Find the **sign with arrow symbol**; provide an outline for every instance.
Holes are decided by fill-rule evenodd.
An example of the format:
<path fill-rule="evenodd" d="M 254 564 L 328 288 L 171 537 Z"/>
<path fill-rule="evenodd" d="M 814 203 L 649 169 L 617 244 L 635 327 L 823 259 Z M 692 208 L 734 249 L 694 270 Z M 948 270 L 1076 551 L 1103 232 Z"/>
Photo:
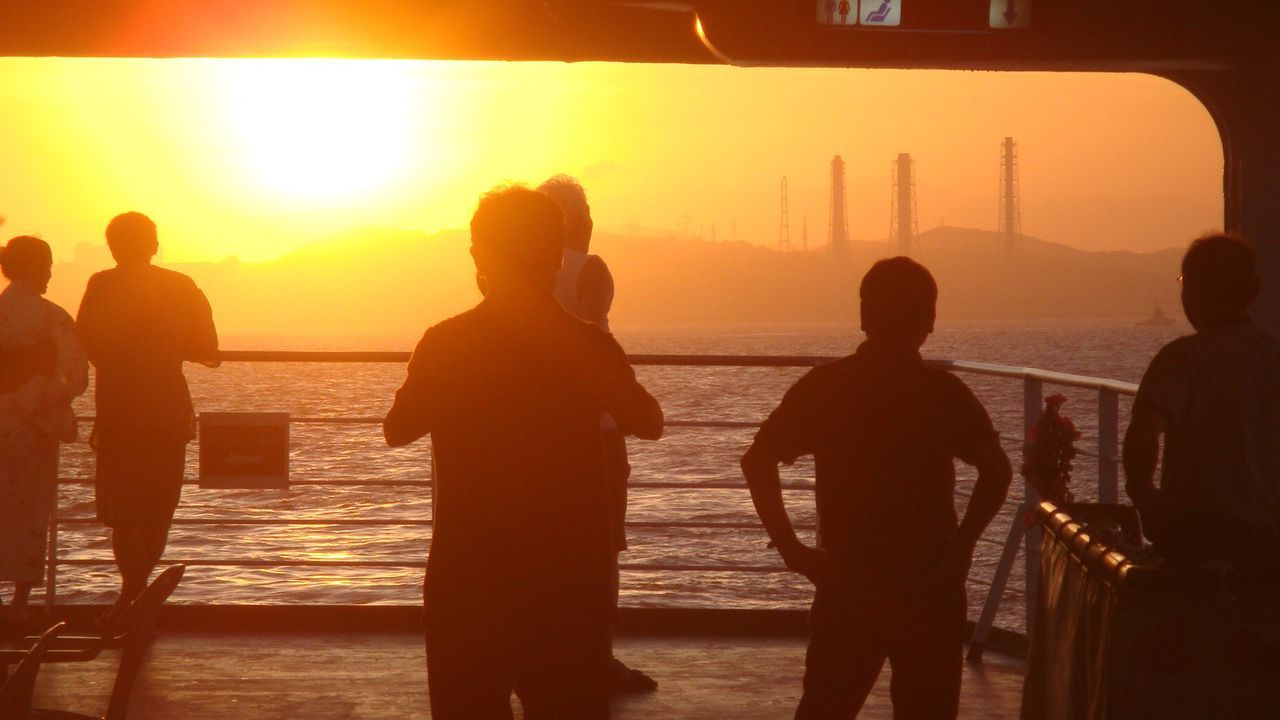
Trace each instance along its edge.
<path fill-rule="evenodd" d="M 1032 0 L 989 0 L 989 27 L 993 29 L 1026 28 L 1031 26 L 1031 10 Z"/>

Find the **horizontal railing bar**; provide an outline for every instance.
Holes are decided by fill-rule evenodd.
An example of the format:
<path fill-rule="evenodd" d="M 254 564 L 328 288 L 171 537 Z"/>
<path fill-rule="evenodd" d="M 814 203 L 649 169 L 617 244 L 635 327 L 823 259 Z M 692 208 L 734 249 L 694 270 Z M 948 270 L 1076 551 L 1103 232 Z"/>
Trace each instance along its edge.
<path fill-rule="evenodd" d="M 236 567 L 259 568 L 311 567 L 390 568 L 425 569 L 425 561 L 410 562 L 398 561 L 289 560 L 285 559 L 273 560 L 191 559 L 171 558 L 165 557 L 164 561 L 170 563 L 180 563 L 190 567 Z M 735 565 L 677 565 L 634 563 L 619 564 L 619 570 L 630 571 L 676 572 L 732 572 L 755 573 L 781 573 L 792 572 L 783 566 Z M 74 558 L 57 560 L 57 566 L 95 567 L 115 565 L 115 560 L 106 558 Z"/>
<path fill-rule="evenodd" d="M 926 362 L 934 366 L 949 370 L 1001 377 L 1038 380 L 1047 384 L 1098 390 L 1109 390 L 1118 394 L 1132 396 L 1136 395 L 1138 387 L 1136 384 L 1101 378 L 1049 371 L 1033 368 L 1009 366 L 960 360 L 934 359 L 927 359 Z"/>
<path fill-rule="evenodd" d="M 811 367 L 830 361 L 834 357 L 822 356 L 683 355 L 674 354 L 634 354 L 627 357 L 633 365 L 735 367 Z M 220 353 L 220 359 L 225 362 L 313 362 L 336 363 L 407 363 L 412 353 L 401 351 L 245 351 L 225 350 Z"/>
<path fill-rule="evenodd" d="M 363 568 L 425 568 L 425 561 L 389 561 L 293 560 L 284 559 L 272 560 L 197 559 L 187 559 L 166 557 L 162 560 L 167 563 L 179 563 L 189 566 L 198 566 L 268 568 L 289 567 L 340 567 Z M 60 558 L 56 564 L 63 566 L 115 566 L 115 560 L 107 558 Z"/>
<path fill-rule="evenodd" d="M 422 519 L 399 518 L 367 519 L 335 518 L 331 519 L 317 518 L 174 518 L 171 524 L 185 526 L 297 526 L 301 525 L 360 526 L 415 526 L 430 527 L 433 521 Z M 624 526 L 633 528 L 690 529 L 764 529 L 759 522 L 709 521 L 627 521 Z M 100 520 L 92 517 L 57 518 L 59 525 L 72 526 L 101 525 Z M 794 528 L 804 530 L 816 530 L 816 524 L 796 524 Z"/>
<path fill-rule="evenodd" d="M 404 481 L 369 479 L 367 480 L 296 480 L 290 482 L 290 488 L 312 486 L 345 486 L 349 487 L 368 486 L 399 487 L 412 487 L 431 488 L 431 481 Z M 91 486 L 95 484 L 95 480 L 79 478 L 63 478 L 58 481 L 58 485 L 81 486 Z M 198 487 L 201 483 L 197 480 L 186 480 L 181 484 L 185 487 Z"/>
<path fill-rule="evenodd" d="M 426 561 L 377 561 L 282 559 L 269 560 L 197 559 L 165 558 L 165 562 L 181 563 L 187 566 L 265 568 L 311 567 L 360 568 L 386 568 L 425 569 Z M 719 565 L 640 563 L 620 563 L 619 570 L 635 572 L 729 572 L 752 573 L 787 573 L 792 571 L 781 565 Z M 113 566 L 116 561 L 108 558 L 60 558 L 56 564 L 60 566 L 90 567 Z M 966 581 L 981 586 L 989 587 L 991 582 L 970 576 Z M 1004 589 L 1007 594 L 1022 595 L 1022 591 L 1012 587 Z"/>
<path fill-rule="evenodd" d="M 316 480 L 292 481 L 289 487 L 310 486 L 347 486 L 351 487 L 368 486 L 431 488 L 432 484 L 428 481 L 372 480 Z M 724 482 L 632 482 L 627 485 L 631 489 L 711 489 L 748 490 L 744 482 Z M 90 486 L 94 484 L 94 480 L 78 478 L 63 478 L 58 481 L 59 485 L 80 486 Z M 814 487 L 813 483 L 784 483 L 781 489 L 791 491 L 813 491 Z M 181 483 L 185 487 L 199 487 L 199 480 L 188 480 Z"/>
<path fill-rule="evenodd" d="M 645 482 L 628 482 L 628 489 L 717 489 L 740 490 L 746 491 L 748 488 L 745 482 L 718 482 L 696 483 L 664 482 Z M 785 483 L 781 485 L 782 490 L 813 491 L 815 486 L 811 483 Z"/>
<path fill-rule="evenodd" d="M 666 420 L 663 428 L 699 428 L 722 429 L 752 429 L 760 427 L 761 421 L 711 421 L 689 420 Z M 289 419 L 291 424 L 346 425 L 381 425 L 383 417 L 360 416 L 344 417 L 302 417 L 294 416 Z M 83 423 L 90 423 L 96 420 L 95 416 L 77 416 L 77 421 Z"/>
<path fill-rule="evenodd" d="M 1034 368 L 1009 366 L 969 361 L 930 358 L 926 360 L 929 364 L 950 370 L 1003 377 L 1038 380 L 1050 384 L 1089 389 L 1108 390 L 1124 395 L 1136 395 L 1137 388 L 1135 384 L 1100 378 L 1049 371 Z M 836 356 L 632 354 L 627 357 L 633 365 L 703 367 L 811 367 L 835 360 Z M 221 360 L 228 362 L 282 362 L 407 363 L 411 354 L 405 351 L 322 351 L 226 350 L 221 352 Z"/>
<path fill-rule="evenodd" d="M 283 519 L 265 518 L 212 518 L 208 519 L 196 518 L 174 518 L 170 524 L 185 526 L 272 526 L 325 525 L 348 526 L 431 526 L 432 521 L 421 519 L 396 518 L 376 519 L 362 519 L 340 518 L 331 519 L 313 518 L 287 518 Z M 57 518 L 59 525 L 72 526 L 99 525 L 102 521 L 91 517 Z"/>

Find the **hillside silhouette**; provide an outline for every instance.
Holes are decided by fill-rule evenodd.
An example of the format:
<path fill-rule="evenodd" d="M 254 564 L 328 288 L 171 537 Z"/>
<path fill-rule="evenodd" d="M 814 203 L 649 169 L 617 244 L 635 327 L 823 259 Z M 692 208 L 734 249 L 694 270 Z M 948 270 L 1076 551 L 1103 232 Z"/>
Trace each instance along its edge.
<path fill-rule="evenodd" d="M 343 232 L 271 261 L 257 263 L 223 262 L 168 265 L 192 276 L 210 298 L 223 334 L 272 333 L 410 335 L 474 304 L 478 297 L 466 230 L 437 233 L 370 227 Z M 644 237 L 598 232 L 591 249 L 607 258 L 618 286 L 613 315 L 615 324 L 818 322 L 857 320 L 857 282 L 874 261 L 888 255 L 888 242 L 854 242 L 849 258 L 838 262 L 821 251 L 783 253 L 743 242 L 715 242 L 689 237 Z M 920 234 L 918 258 L 934 272 L 940 286 L 939 319 L 1111 318 L 1136 320 L 1146 316 L 1157 301 L 1172 313 L 1178 306 L 1176 282 L 1181 249 L 1153 253 L 1089 252 L 1026 237 L 1019 253 L 1008 254 L 996 232 L 942 226 Z M 74 310 L 89 274 L 101 268 L 73 262 L 56 266 L 49 297 Z"/>

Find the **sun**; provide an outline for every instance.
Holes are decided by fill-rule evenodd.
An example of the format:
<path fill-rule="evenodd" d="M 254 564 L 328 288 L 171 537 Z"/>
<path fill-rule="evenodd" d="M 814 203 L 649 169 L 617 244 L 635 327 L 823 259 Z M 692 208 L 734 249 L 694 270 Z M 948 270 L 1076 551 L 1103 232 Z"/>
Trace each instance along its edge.
<path fill-rule="evenodd" d="M 390 61 L 318 60 L 237 60 L 225 77 L 227 120 L 235 140 L 232 144 L 238 165 L 264 188 L 305 201 L 332 201 L 370 195 L 403 177 L 414 153 L 414 111 L 421 103 L 422 84 L 417 82 L 411 63 Z"/>

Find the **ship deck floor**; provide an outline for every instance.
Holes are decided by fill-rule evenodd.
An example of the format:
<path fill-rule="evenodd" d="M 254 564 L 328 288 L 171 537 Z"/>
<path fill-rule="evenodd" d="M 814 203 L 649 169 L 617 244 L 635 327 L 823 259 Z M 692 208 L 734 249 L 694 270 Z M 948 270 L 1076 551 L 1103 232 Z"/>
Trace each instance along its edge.
<path fill-rule="evenodd" d="M 339 720 L 429 718 L 424 651 L 420 635 L 404 633 L 255 633 L 166 632 L 156 640 L 138 678 L 129 711 L 130 720 L 185 718 L 220 720 L 224 718 Z M 661 685 L 655 693 L 616 698 L 613 717 L 623 720 L 643 718 L 732 718 L 743 720 L 791 718 L 799 696 L 805 641 L 797 637 L 728 637 L 647 636 L 617 638 L 614 653 L 624 661 L 651 674 Z M 44 666 L 37 685 L 37 706 L 89 713 L 104 712 L 119 657 L 113 650 L 92 662 Z M 1020 660 L 988 650 L 983 664 L 966 664 L 961 703 L 961 718 L 1017 718 L 1025 664 Z M 860 718 L 892 718 L 888 686 L 890 671 L 887 665 Z"/>

